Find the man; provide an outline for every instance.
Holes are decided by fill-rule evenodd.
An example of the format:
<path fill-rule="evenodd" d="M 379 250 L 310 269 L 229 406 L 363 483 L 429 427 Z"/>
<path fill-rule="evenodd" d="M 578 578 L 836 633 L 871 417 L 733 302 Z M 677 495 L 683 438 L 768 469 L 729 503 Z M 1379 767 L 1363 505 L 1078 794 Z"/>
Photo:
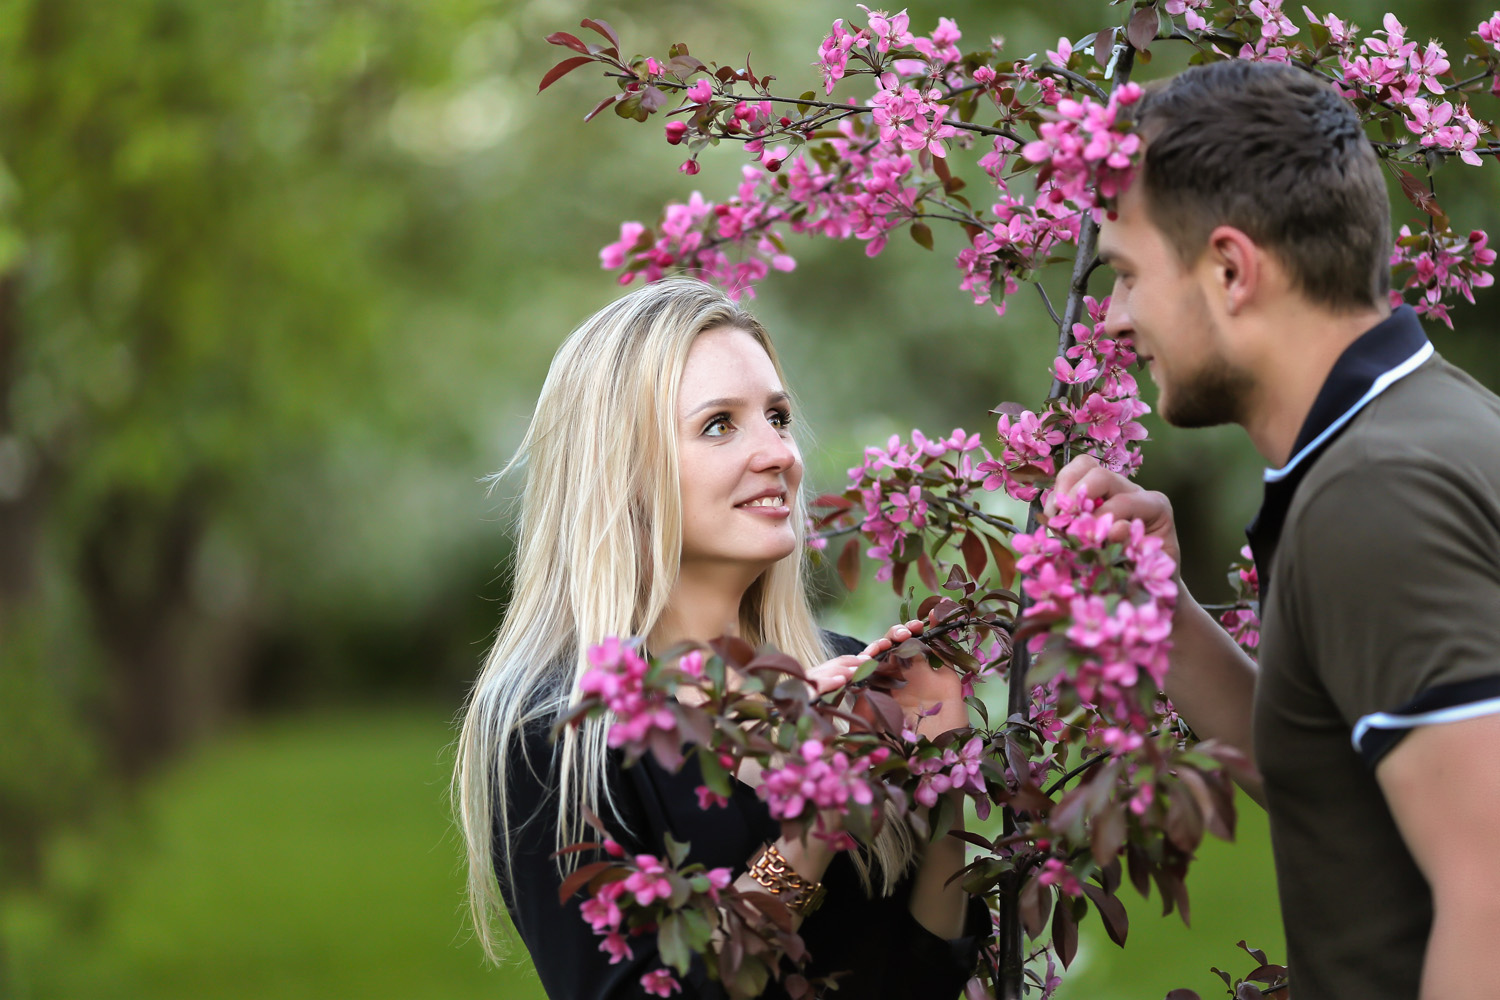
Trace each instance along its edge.
<path fill-rule="evenodd" d="M 1259 671 L 1184 589 L 1176 614 L 1169 695 L 1200 736 L 1223 739 L 1250 753 L 1262 777 L 1241 782 L 1268 807 L 1295 1000 L 1500 997 L 1490 965 L 1500 932 L 1500 400 L 1434 354 L 1412 309 L 1388 307 L 1389 208 L 1380 166 L 1353 111 L 1318 77 L 1287 66 L 1232 61 L 1189 70 L 1147 96 L 1140 115 L 1145 148 L 1142 171 L 1100 231 L 1100 256 L 1117 275 L 1106 323 L 1112 334 L 1131 336 L 1160 390 L 1158 411 L 1180 427 L 1238 422 L 1268 463 L 1263 507 L 1249 532 L 1263 590 Z M 1078 460 L 1058 475 L 1058 489 L 1084 488 L 1119 518 L 1138 517 L 1177 554 L 1170 504 L 1089 460 Z"/>

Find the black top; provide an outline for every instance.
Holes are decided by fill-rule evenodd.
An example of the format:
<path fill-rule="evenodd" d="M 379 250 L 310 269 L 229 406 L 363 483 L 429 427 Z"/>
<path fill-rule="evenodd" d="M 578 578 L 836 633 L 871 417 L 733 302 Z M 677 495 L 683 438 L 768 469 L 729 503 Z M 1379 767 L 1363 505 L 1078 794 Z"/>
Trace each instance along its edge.
<path fill-rule="evenodd" d="M 547 995 L 558 1000 L 608 1000 L 641 996 L 640 976 L 662 966 L 652 933 L 629 938 L 633 957 L 613 965 L 579 910 L 587 891 L 576 893 L 565 906 L 558 903 L 559 872 L 554 859 L 557 818 L 556 762 L 546 726 L 538 725 L 525 731 L 526 748 L 535 769 L 550 761 L 546 774 L 535 773 L 518 754 L 507 776 L 510 815 L 513 819 L 511 880 L 503 889 L 511 920 L 530 953 Z M 837 853 L 825 873 L 826 900 L 798 929 L 810 953 L 807 975 L 818 976 L 845 969 L 837 996 L 897 1000 L 950 1000 L 958 995 L 977 964 L 979 946 L 990 934 L 989 911 L 980 899 L 971 900 L 963 938 L 948 942 L 925 929 L 907 910 L 912 876 L 900 881 L 893 896 L 867 898 L 849 855 Z M 605 774 L 625 823 L 610 814 L 602 817 L 612 836 L 631 853 L 665 854 L 664 833 L 691 845 L 687 861 L 730 868 L 738 877 L 765 844 L 780 837 L 780 826 L 751 787 L 736 781 L 727 807 L 699 809 L 695 788 L 705 782 L 693 758 L 675 775 L 661 768 L 649 753 L 632 767 L 623 767 L 621 753 L 610 750 Z M 703 962 L 697 958 L 683 982 L 683 1000 L 721 1000 L 727 993 L 708 977 Z M 859 652 L 864 645 L 849 637 L 829 636 L 835 653 Z M 785 996 L 774 981 L 763 996 Z M 499 871 L 499 831 L 498 816 L 496 866 Z M 585 852 L 579 865 L 595 859 Z"/>

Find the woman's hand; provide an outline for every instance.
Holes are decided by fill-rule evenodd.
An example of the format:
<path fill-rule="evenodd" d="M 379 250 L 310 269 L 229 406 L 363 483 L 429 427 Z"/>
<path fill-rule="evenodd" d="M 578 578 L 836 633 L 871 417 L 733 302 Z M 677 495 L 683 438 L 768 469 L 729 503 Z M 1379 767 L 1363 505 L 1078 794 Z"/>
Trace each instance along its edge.
<path fill-rule="evenodd" d="M 934 669 L 924 655 L 907 660 L 904 673 L 905 685 L 890 692 L 906 715 L 919 715 L 939 703 L 943 706 L 936 714 L 918 719 L 917 732 L 930 738 L 952 729 L 966 727 L 970 724 L 967 706 L 963 700 L 962 677 L 953 668 L 942 666 Z M 923 631 L 926 625 L 921 619 L 892 626 L 884 636 L 865 648 L 865 655 L 875 656 L 895 647 Z"/>
<path fill-rule="evenodd" d="M 829 660 L 815 667 L 808 668 L 805 673 L 813 692 L 813 697 L 821 697 L 845 687 L 854 673 L 872 657 L 868 652 L 857 655 L 842 655 Z"/>

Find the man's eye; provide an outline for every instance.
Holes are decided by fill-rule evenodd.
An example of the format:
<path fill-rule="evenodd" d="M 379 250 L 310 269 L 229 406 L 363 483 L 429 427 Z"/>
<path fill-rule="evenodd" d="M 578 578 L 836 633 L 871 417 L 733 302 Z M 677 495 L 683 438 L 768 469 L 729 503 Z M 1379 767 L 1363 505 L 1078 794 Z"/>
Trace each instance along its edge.
<path fill-rule="evenodd" d="M 732 428 L 732 424 L 727 414 L 719 414 L 710 419 L 705 426 L 702 432 L 704 436 L 716 437 L 726 435 Z"/>

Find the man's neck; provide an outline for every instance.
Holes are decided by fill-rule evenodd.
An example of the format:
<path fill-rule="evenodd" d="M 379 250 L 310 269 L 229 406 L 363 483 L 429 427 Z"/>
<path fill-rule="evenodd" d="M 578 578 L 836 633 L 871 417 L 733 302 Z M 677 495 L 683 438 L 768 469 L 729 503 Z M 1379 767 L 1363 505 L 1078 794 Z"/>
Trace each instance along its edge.
<path fill-rule="evenodd" d="M 1353 313 L 1331 314 L 1315 310 L 1289 310 L 1287 315 L 1273 318 L 1268 328 L 1275 331 L 1265 339 L 1269 347 L 1256 372 L 1256 388 L 1248 404 L 1243 424 L 1257 450 L 1272 468 L 1280 468 L 1290 460 L 1301 428 L 1337 360 L 1356 339 L 1389 316 L 1389 310 L 1368 309 Z"/>

